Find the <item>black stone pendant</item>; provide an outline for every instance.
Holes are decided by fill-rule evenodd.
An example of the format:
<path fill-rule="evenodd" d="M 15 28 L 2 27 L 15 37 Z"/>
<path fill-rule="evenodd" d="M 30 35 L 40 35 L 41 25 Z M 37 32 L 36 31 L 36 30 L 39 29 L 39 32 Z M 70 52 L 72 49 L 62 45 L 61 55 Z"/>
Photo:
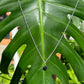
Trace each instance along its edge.
<path fill-rule="evenodd" d="M 43 68 L 44 72 L 45 71 L 47 70 L 47 66 L 45 65 Z"/>

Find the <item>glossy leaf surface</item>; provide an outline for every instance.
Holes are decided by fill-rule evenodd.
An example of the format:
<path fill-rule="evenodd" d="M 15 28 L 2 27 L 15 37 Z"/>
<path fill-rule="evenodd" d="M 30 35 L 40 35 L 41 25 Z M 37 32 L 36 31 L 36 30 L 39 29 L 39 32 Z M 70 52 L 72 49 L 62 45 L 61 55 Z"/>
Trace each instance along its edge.
<path fill-rule="evenodd" d="M 11 15 L 5 19 L 1 22 L 0 23 L 0 42 L 4 37 L 4 36 L 14 28 L 17 26 L 20 26 L 20 29 L 14 38 L 8 46 L 3 53 L 3 55 L 0 68 L 3 73 L 8 73 L 8 67 L 15 53 L 19 48 L 21 45 L 25 44 L 27 45 L 25 50 L 20 60 L 16 70 L 12 79 L 11 84 L 18 84 L 18 82 L 25 71 L 28 65 L 31 65 L 31 68 L 24 80 L 23 83 L 24 84 L 55 84 L 55 82 L 52 77 L 52 75 L 57 75 L 55 76 L 59 77 L 63 84 L 68 84 L 68 78 L 67 71 L 64 65 L 58 59 L 56 56 L 57 51 L 58 52 L 62 54 L 67 60 L 71 65 L 75 73 L 80 81 L 84 81 L 84 62 L 78 54 L 68 43 L 64 38 L 62 40 L 55 52 L 53 53 L 52 57 L 48 60 L 47 65 L 47 70 L 45 71 L 42 69 L 44 65 L 44 64 L 37 51 L 32 41 L 24 22 L 20 9 L 18 5 L 18 1 L 16 0 L 0 0 L 0 15 L 1 15 L 9 11 L 11 12 Z M 20 0 L 20 2 L 24 11 L 25 16 L 30 29 L 36 43 L 44 59 L 46 60 L 54 48 L 61 36 L 68 22 L 67 14 L 72 14 L 73 11 L 77 0 L 34 0 Z M 84 49 L 84 35 L 71 23 L 67 31 L 78 43 L 81 47 L 83 51 Z M 82 19 L 84 19 L 84 4 L 83 0 L 80 0 L 76 11 L 74 15 Z"/>

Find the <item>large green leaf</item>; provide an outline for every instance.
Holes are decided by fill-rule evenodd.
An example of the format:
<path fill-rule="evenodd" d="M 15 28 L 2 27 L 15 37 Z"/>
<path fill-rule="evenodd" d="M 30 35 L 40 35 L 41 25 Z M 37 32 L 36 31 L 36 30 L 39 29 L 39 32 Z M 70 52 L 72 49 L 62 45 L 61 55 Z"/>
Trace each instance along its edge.
<path fill-rule="evenodd" d="M 56 50 L 53 54 L 51 58 L 48 60 L 47 65 L 48 68 L 47 71 L 43 71 L 42 69 L 44 65 L 33 43 L 26 27 L 19 8 L 17 0 L 0 0 L 0 15 L 4 14 L 5 12 L 10 11 L 12 14 L 1 22 L 0 25 L 0 42 L 4 37 L 4 36 L 14 28 L 17 26 L 18 26 L 22 27 L 20 29 L 14 38 L 8 46 L 3 53 L 3 55 L 1 63 L 0 68 L 3 73 L 8 73 L 8 67 L 14 55 L 17 50 L 21 45 L 26 44 L 27 46 L 19 62 L 16 70 L 12 79 L 11 84 L 18 84 L 18 82 L 25 71 L 28 65 L 31 65 L 31 68 L 25 78 L 23 82 L 23 84 L 55 84 L 55 82 L 52 77 L 52 75 L 55 75 L 60 78 L 63 84 L 68 84 L 68 78 L 67 71 L 64 65 L 58 59 L 56 56 L 56 53 L 59 52 L 68 60 L 71 65 L 77 77 L 81 82 L 84 81 L 84 62 L 75 50 L 69 45 L 67 41 L 63 38 L 60 44 Z M 47 58 L 54 48 L 61 36 L 68 22 L 68 20 L 67 15 L 72 13 L 75 6 L 77 0 L 35 0 L 23 0 L 25 1 L 20 0 L 20 2 L 24 11 L 25 16 L 27 20 L 29 27 L 36 43 L 44 59 L 48 59 Z M 84 52 L 84 35 L 71 23 L 67 31 L 78 43 L 81 47 Z M 84 4 L 83 0 L 80 0 L 76 11 L 74 15 L 82 19 L 84 19 Z"/>

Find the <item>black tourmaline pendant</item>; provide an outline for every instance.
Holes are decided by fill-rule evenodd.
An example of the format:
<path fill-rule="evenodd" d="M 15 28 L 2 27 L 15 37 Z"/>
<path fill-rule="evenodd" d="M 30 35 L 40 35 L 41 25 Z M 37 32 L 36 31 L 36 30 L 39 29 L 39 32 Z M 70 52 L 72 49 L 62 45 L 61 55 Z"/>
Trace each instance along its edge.
<path fill-rule="evenodd" d="M 44 72 L 45 71 L 47 70 L 47 66 L 45 65 L 43 68 Z"/>

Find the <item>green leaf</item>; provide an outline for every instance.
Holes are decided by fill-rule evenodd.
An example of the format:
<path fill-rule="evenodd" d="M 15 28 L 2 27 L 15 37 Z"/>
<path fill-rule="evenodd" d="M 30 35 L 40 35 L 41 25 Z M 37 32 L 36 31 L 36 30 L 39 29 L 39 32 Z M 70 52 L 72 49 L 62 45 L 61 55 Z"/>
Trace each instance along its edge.
<path fill-rule="evenodd" d="M 47 63 L 47 71 L 43 71 L 42 67 L 43 69 L 44 64 L 37 51 L 32 41 L 24 22 L 20 9 L 18 5 L 18 1 L 16 0 L 0 0 L 0 15 L 1 15 L 9 11 L 11 12 L 11 15 L 9 16 L 1 22 L 0 23 L 0 42 L 4 37 L 4 36 L 14 28 L 17 26 L 20 26 L 20 29 L 14 38 L 5 50 L 4 50 L 1 63 L 1 67 L 0 68 L 3 73 L 8 73 L 8 67 L 16 51 L 24 44 L 26 44 L 27 45 L 21 58 L 19 62 L 13 77 L 11 81 L 11 84 L 18 84 L 19 81 L 22 75 L 25 71 L 28 65 L 31 65 L 31 68 L 25 78 L 23 82 L 23 84 L 55 84 L 55 82 L 52 77 L 52 75 L 56 75 L 62 82 L 64 84 L 68 84 L 68 78 L 67 71 L 65 67 L 60 60 L 56 57 L 56 53 L 58 52 L 62 54 L 67 60 L 71 65 L 77 77 L 80 81 L 84 81 L 84 62 L 75 50 L 69 45 L 67 41 L 63 38 L 60 44 Z M 73 11 L 77 0 L 34 0 L 23 0 L 25 1 L 20 0 L 20 2 L 24 11 L 25 16 L 31 32 L 38 47 L 45 61 L 53 50 L 55 46 L 60 38 L 68 22 L 68 20 L 67 15 L 72 13 Z M 80 31 L 71 23 L 67 31 L 77 42 L 81 47 L 84 52 L 84 36 L 81 31 Z M 82 19 L 84 19 L 84 4 L 83 0 L 80 0 L 76 11 L 74 16 L 76 16 Z"/>

